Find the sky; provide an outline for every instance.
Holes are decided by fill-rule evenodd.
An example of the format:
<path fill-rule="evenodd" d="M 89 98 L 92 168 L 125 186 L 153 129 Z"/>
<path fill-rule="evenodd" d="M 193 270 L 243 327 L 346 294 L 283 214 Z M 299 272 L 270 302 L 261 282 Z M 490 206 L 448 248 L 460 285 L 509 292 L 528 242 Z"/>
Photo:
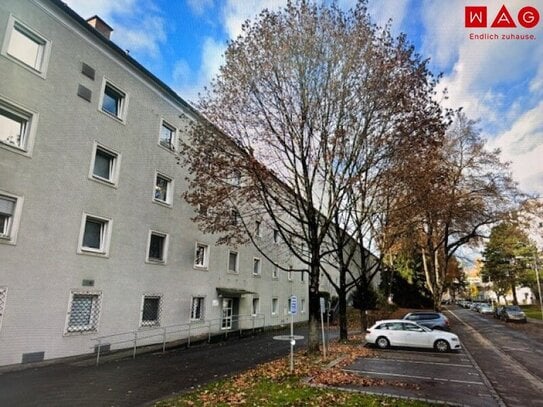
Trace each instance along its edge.
<path fill-rule="evenodd" d="M 368 0 L 368 7 L 374 22 L 381 26 L 391 20 L 394 34 L 405 33 L 416 49 L 429 62 L 432 72 L 443 75 L 439 85 L 441 90 L 447 89 L 448 99 L 443 102 L 446 107 L 461 108 L 470 118 L 478 121 L 477 127 L 488 141 L 488 148 L 501 148 L 503 160 L 510 162 L 514 177 L 523 191 L 543 196 L 543 0 Z M 242 34 L 242 23 L 248 19 L 253 20 L 263 8 L 276 9 L 283 7 L 287 0 L 63 0 L 85 19 L 97 14 L 115 29 L 111 39 L 189 102 L 196 102 L 198 95 L 218 72 L 228 41 Z M 466 27 L 466 7 L 486 6 L 487 22 L 484 27 Z M 346 10 L 354 5 L 355 0 L 336 0 Z M 501 24 L 513 23 L 517 27 L 492 27 L 495 18 Z M 500 13 L 503 5 L 510 14 Z M 480 21 L 471 14 L 473 24 Z"/>

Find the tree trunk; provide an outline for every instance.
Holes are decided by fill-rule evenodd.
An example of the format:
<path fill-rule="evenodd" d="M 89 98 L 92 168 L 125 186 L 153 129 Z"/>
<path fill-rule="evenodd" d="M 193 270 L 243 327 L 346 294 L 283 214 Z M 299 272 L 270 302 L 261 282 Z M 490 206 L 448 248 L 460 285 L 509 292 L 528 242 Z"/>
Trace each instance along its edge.
<path fill-rule="evenodd" d="M 360 315 L 361 329 L 362 333 L 364 333 L 368 327 L 367 310 L 360 309 Z"/>
<path fill-rule="evenodd" d="M 309 321 L 308 344 L 308 353 L 319 353 L 320 333 L 320 309 L 319 286 L 320 269 L 319 266 L 318 261 L 313 260 L 310 268 L 309 279 Z"/>
<path fill-rule="evenodd" d="M 513 303 L 514 305 L 518 305 L 518 301 L 516 289 L 516 285 L 514 281 L 511 283 L 511 287 L 513 296 Z"/>
<path fill-rule="evenodd" d="M 347 315 L 347 305 L 345 289 L 341 288 L 339 294 L 338 292 L 339 297 L 338 301 L 339 311 L 339 320 L 340 336 L 340 340 L 348 340 Z"/>

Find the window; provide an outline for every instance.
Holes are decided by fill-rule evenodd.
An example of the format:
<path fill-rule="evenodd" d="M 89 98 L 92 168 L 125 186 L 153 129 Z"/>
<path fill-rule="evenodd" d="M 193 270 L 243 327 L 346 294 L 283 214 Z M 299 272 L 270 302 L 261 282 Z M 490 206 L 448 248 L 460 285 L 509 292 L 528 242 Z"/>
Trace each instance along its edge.
<path fill-rule="evenodd" d="M 16 199 L 9 197 L 0 195 L 0 237 L 4 238 L 8 238 L 10 237 L 13 220 L 15 212 Z"/>
<path fill-rule="evenodd" d="M 234 251 L 229 251 L 228 270 L 230 272 L 238 273 L 238 253 Z"/>
<path fill-rule="evenodd" d="M 29 112 L 6 101 L 0 100 L 0 144 L 4 147 L 20 153 L 24 152 L 28 153 L 30 151 L 32 144 L 34 126 L 35 114 Z"/>
<path fill-rule="evenodd" d="M 167 148 L 171 150 L 175 150 L 176 142 L 176 135 L 177 133 L 176 128 L 163 121 L 161 125 L 159 139 L 159 144 L 162 146 Z"/>
<path fill-rule="evenodd" d="M 274 279 L 278 279 L 278 267 L 276 266 L 275 265 L 272 271 L 272 278 Z"/>
<path fill-rule="evenodd" d="M 91 215 L 85 214 L 83 216 L 81 236 L 80 239 L 79 252 L 84 253 L 92 253 L 96 254 L 107 255 L 109 248 L 109 243 L 111 232 L 111 220 Z"/>
<path fill-rule="evenodd" d="M 173 190 L 172 183 L 173 183 L 171 179 L 161 174 L 157 173 L 155 179 L 154 200 L 160 203 L 163 203 L 168 205 L 172 205 L 172 188 Z"/>
<path fill-rule="evenodd" d="M 257 237 L 261 237 L 261 223 L 260 221 L 256 221 L 255 224 L 255 236 Z"/>
<path fill-rule="evenodd" d="M 10 16 L 8 23 L 8 29 L 3 48 L 2 53 L 16 61 L 32 71 L 43 77 L 46 70 L 50 49 L 50 42 L 33 30 Z"/>
<path fill-rule="evenodd" d="M 305 271 L 302 270 L 300 273 L 300 281 L 303 283 L 305 280 Z"/>
<path fill-rule="evenodd" d="M 261 260 L 258 258 L 254 258 L 253 261 L 253 275 L 258 276 L 256 275 L 260 276 L 261 272 Z"/>
<path fill-rule="evenodd" d="M 196 321 L 203 320 L 204 318 L 204 297 L 193 297 L 192 299 L 191 310 L 191 314 L 190 318 L 192 321 Z"/>
<path fill-rule="evenodd" d="M 279 231 L 276 229 L 274 229 L 273 232 L 273 240 L 275 244 L 279 243 Z"/>
<path fill-rule="evenodd" d="M 118 168 L 120 160 L 119 154 L 95 143 L 94 154 L 91 163 L 91 178 L 106 182 L 110 184 L 116 184 L 118 179 Z"/>
<path fill-rule="evenodd" d="M 302 298 L 301 301 L 300 309 L 301 313 L 305 313 L 305 299 Z"/>
<path fill-rule="evenodd" d="M 195 254 L 194 267 L 201 268 L 207 268 L 208 266 L 208 258 L 209 246 L 201 243 L 196 243 Z"/>
<path fill-rule="evenodd" d="M 147 261 L 149 262 L 166 263 L 167 241 L 167 234 L 151 231 L 149 237 L 148 254 Z"/>
<path fill-rule="evenodd" d="M 161 296 L 143 296 L 143 302 L 141 316 L 141 326 L 159 326 L 160 324 Z"/>
<path fill-rule="evenodd" d="M 240 216 L 238 211 L 236 210 L 231 210 L 230 213 L 230 224 L 234 226 L 238 225 L 240 220 Z"/>
<path fill-rule="evenodd" d="M 278 303 L 278 298 L 272 298 L 272 309 L 271 311 L 272 315 L 277 315 Z"/>
<path fill-rule="evenodd" d="M 290 269 L 287 273 L 288 282 L 289 281 L 293 281 L 292 271 Z"/>
<path fill-rule="evenodd" d="M 72 292 L 68 316 L 68 321 L 66 331 L 67 333 L 82 332 L 93 332 L 97 331 L 100 312 L 101 300 L 101 295 L 98 293 L 76 292 Z"/>
<path fill-rule="evenodd" d="M 259 298 L 253 298 L 252 303 L 252 315 L 255 316 L 259 313 L 260 307 L 260 303 Z"/>
<path fill-rule="evenodd" d="M 102 98 L 101 106 L 101 110 L 106 113 L 120 120 L 124 120 L 126 113 L 127 98 L 126 94 L 108 82 L 106 80 L 104 87 Z"/>
<path fill-rule="evenodd" d="M 287 303 L 287 309 L 288 314 L 291 314 L 292 301 L 292 297 L 289 297 Z"/>

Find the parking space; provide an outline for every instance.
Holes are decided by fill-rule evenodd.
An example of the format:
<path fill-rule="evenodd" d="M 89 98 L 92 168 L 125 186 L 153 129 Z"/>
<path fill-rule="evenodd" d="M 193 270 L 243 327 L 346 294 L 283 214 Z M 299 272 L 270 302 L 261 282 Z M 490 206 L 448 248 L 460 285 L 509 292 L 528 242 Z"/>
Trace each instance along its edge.
<path fill-rule="evenodd" d="M 371 392 L 426 400 L 454 405 L 473 406 L 499 406 L 497 400 L 493 395 L 493 390 L 487 386 L 486 382 L 479 370 L 472 362 L 471 358 L 463 351 L 444 354 L 432 352 L 396 349 L 376 350 L 376 357 L 359 359 L 345 370 L 365 376 L 384 380 L 382 386 L 371 387 Z M 397 385 L 402 382 L 407 385 Z"/>

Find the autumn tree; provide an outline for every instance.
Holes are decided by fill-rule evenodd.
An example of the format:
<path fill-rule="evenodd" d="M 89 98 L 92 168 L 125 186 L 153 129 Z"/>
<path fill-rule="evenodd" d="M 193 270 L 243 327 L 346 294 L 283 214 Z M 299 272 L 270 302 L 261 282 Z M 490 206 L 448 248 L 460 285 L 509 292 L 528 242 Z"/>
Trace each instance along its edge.
<path fill-rule="evenodd" d="M 518 223 L 510 220 L 501 223 L 493 227 L 483 253 L 483 258 L 484 262 L 482 271 L 483 277 L 487 279 L 493 283 L 494 290 L 498 296 L 504 296 L 511 290 L 514 304 L 518 304 L 518 299 L 516 293 L 517 286 L 530 285 L 530 276 L 535 274 L 530 268 L 533 264 L 534 256 L 536 252 L 536 247 L 529 239 L 528 235 L 524 232 Z"/>
<path fill-rule="evenodd" d="M 511 177 L 509 167 L 499 159 L 499 151 L 490 151 L 485 148 L 485 144 L 475 127 L 475 123 L 467 118 L 463 113 L 458 112 L 445 135 L 444 143 L 419 162 L 413 163 L 417 168 L 407 167 L 402 180 L 405 184 L 405 192 L 401 205 L 406 209 L 399 221 L 404 225 L 404 242 L 415 246 L 422 257 L 422 262 L 427 288 L 433 294 L 434 308 L 439 309 L 442 296 L 447 286 L 447 271 L 457 251 L 464 245 L 481 243 L 481 239 L 487 235 L 490 227 L 498 222 L 516 206 L 520 195 Z"/>
<path fill-rule="evenodd" d="M 300 0 L 290 3 L 281 11 L 264 10 L 254 22 L 244 24 L 242 35 L 230 43 L 225 54 L 225 64 L 197 105 L 209 122 L 196 121 L 183 147 L 183 162 L 190 171 L 189 188 L 185 196 L 187 202 L 200 209 L 194 219 L 204 232 L 219 234 L 218 243 L 239 244 L 252 243 L 272 263 L 286 270 L 309 273 L 309 351 L 316 351 L 319 345 L 319 273 L 326 270 L 322 260 L 339 250 L 339 245 L 329 245 L 336 226 L 348 233 L 353 233 L 351 209 L 355 202 L 363 178 L 373 176 L 379 166 L 385 166 L 400 140 L 411 140 L 414 147 L 430 133 L 429 125 L 440 112 L 426 94 L 434 86 L 425 64 L 403 38 L 393 40 L 387 29 L 377 30 L 371 23 L 363 0 L 351 11 L 344 12 L 337 7 Z M 273 236 L 260 236 L 255 232 L 262 228 L 273 231 Z M 362 235 L 354 238 L 356 245 L 362 244 Z M 274 242 L 277 237 L 282 243 L 279 248 Z"/>

